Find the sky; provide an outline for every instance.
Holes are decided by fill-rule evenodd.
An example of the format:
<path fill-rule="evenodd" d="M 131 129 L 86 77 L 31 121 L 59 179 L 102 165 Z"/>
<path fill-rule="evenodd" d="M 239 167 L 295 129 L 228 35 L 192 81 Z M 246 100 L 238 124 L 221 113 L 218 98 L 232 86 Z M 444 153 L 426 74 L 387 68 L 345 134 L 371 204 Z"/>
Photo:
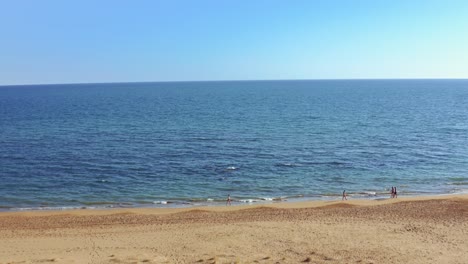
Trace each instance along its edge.
<path fill-rule="evenodd" d="M 49 0 L 0 0 L 0 85 L 26 84 L 120 82 L 227 80 L 304 79 L 421 78 L 468 78 L 468 1 L 464 0 L 289 0 L 166 0 L 126 0 L 81 0 L 77 1 Z"/>

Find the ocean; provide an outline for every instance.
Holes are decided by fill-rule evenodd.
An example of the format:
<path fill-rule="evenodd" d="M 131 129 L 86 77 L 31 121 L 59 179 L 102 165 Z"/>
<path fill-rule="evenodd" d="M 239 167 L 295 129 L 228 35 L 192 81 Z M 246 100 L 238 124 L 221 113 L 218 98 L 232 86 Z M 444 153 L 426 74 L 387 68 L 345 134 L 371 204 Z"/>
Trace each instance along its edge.
<path fill-rule="evenodd" d="M 131 83 L 0 86 L 0 210 L 13 210 L 131 207 L 170 207 L 224 204 L 229 193 L 235 204 L 299 200 L 341 199 L 342 190 L 346 190 L 350 198 L 375 199 L 387 197 L 392 186 L 396 186 L 400 195 L 446 194 L 468 192 L 468 80 L 300 80 L 296 81 L 254 81 Z"/>

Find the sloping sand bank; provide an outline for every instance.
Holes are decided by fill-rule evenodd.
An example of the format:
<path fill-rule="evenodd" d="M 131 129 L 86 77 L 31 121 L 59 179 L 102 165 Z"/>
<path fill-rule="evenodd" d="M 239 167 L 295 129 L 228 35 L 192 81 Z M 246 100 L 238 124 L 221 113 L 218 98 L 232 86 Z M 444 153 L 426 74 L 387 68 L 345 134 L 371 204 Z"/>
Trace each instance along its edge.
<path fill-rule="evenodd" d="M 125 209 L 97 211 L 93 210 L 0 213 L 0 263 L 300 263 L 468 263 L 468 195 L 378 200 L 360 200 L 344 202 L 321 202 L 283 203 L 261 206 L 210 207 L 191 209 Z"/>

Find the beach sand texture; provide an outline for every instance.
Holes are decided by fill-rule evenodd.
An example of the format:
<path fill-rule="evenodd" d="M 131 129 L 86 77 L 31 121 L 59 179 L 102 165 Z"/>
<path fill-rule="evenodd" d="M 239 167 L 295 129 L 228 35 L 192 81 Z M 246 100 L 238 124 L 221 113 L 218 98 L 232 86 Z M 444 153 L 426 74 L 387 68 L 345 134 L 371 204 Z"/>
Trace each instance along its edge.
<path fill-rule="evenodd" d="M 139 209 L 91 210 L 0 213 L 0 263 L 377 263 L 468 263 L 468 195 L 376 200 L 366 200 L 321 202 L 283 203 L 260 206 L 211 207 L 180 209 Z"/>

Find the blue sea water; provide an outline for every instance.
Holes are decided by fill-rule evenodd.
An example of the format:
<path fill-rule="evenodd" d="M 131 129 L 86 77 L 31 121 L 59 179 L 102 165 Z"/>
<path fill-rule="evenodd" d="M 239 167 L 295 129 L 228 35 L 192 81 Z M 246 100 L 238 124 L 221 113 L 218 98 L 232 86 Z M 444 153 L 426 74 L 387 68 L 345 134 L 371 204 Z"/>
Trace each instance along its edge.
<path fill-rule="evenodd" d="M 200 205 L 221 203 L 229 193 L 237 203 L 244 201 L 268 201 L 274 199 L 333 199 L 345 189 L 353 197 L 387 197 L 391 186 L 397 186 L 400 195 L 439 194 L 468 191 L 468 80 L 314 80 L 310 81 L 257 81 L 88 84 L 64 85 L 0 86 L 0 206 L 3 210 L 45 208 Z"/>

